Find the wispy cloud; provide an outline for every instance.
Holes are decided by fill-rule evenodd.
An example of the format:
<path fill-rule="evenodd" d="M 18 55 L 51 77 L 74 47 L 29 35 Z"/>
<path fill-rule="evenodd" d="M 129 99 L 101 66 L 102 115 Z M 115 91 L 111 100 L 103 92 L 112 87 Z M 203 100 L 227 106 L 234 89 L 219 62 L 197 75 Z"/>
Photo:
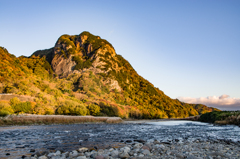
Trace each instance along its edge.
<path fill-rule="evenodd" d="M 205 105 L 214 107 L 218 108 L 222 110 L 240 110 L 240 98 L 233 98 L 228 95 L 224 94 L 220 96 L 212 96 L 196 98 L 188 97 L 180 97 L 178 98 L 179 100 L 187 103 L 198 104 L 205 104 Z"/>
<path fill-rule="evenodd" d="M 218 98 L 221 99 L 222 99 L 230 97 L 230 96 L 225 94 L 223 95 L 222 95 Z"/>

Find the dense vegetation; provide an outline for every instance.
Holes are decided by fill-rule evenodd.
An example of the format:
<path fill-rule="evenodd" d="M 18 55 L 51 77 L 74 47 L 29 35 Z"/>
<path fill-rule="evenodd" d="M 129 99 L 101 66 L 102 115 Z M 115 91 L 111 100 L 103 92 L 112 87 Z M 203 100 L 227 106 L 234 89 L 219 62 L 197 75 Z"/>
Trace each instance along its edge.
<path fill-rule="evenodd" d="M 208 107 L 202 104 L 192 104 L 193 107 L 198 111 L 199 115 L 201 115 L 209 112 L 216 111 L 221 111 L 219 109 L 211 107 Z"/>
<path fill-rule="evenodd" d="M 201 115 L 199 120 L 203 122 L 207 122 L 221 124 L 231 124 L 240 125 L 240 111 L 216 111 L 207 113 Z"/>
<path fill-rule="evenodd" d="M 121 55 L 117 55 L 111 44 L 98 36 L 93 35 L 88 32 L 84 32 L 79 35 L 72 36 L 68 35 L 62 35 L 58 40 L 54 48 L 36 51 L 30 58 L 22 56 L 17 58 L 13 55 L 9 54 L 5 48 L 0 47 L 0 93 L 10 93 L 22 95 L 26 95 L 34 97 L 34 102 L 18 101 L 16 105 L 9 101 L 0 101 L 0 115 L 16 113 L 49 114 L 84 115 L 117 116 L 124 118 L 172 118 L 193 116 L 216 110 L 203 105 L 190 104 L 182 102 L 177 99 L 172 99 L 164 94 L 164 93 L 142 77 L 138 75 L 129 62 L 124 59 Z M 67 60 L 69 58 L 76 63 L 74 69 L 80 72 L 70 74 L 65 77 L 59 78 L 52 69 L 51 62 L 57 54 Z M 114 89 L 109 83 L 109 81 L 116 81 L 121 89 Z M 98 57 L 103 64 L 93 67 L 93 64 Z M 96 73 L 97 68 L 101 70 Z"/>

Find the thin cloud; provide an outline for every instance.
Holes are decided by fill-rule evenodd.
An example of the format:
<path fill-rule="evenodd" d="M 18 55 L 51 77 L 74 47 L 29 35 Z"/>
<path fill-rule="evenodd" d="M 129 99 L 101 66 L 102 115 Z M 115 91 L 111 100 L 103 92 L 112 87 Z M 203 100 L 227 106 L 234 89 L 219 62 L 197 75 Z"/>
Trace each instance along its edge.
<path fill-rule="evenodd" d="M 222 95 L 218 98 L 221 99 L 222 99 L 230 97 L 230 96 L 225 94 L 223 95 Z"/>
<path fill-rule="evenodd" d="M 188 97 L 180 97 L 178 98 L 179 100 L 187 103 L 198 104 L 205 104 L 205 105 L 214 107 L 218 108 L 222 110 L 240 110 L 240 98 L 232 98 L 228 95 L 224 94 L 225 95 L 217 96 L 212 96 L 196 98 Z"/>

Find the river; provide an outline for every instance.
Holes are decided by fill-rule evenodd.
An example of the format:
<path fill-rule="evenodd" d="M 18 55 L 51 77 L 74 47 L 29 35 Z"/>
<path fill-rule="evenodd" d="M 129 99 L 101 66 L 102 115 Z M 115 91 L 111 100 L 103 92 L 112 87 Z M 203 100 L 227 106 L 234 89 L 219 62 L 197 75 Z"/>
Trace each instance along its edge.
<path fill-rule="evenodd" d="M 157 140 L 161 142 L 182 142 L 187 141 L 191 142 L 197 140 L 202 141 L 234 143 L 240 147 L 240 127 L 231 125 L 223 126 L 216 125 L 205 123 L 189 121 L 183 121 L 174 120 L 170 121 L 165 121 L 153 122 L 149 121 L 145 122 L 126 122 L 122 124 L 82 124 L 60 125 L 50 125 L 28 126 L 20 126 L 0 127 L 0 158 L 20 158 L 24 155 L 29 156 L 34 153 L 29 151 L 55 151 L 53 150 L 69 151 L 77 149 L 81 147 L 96 148 L 123 147 L 127 143 L 133 143 L 138 140 L 151 141 Z M 6 156 L 7 152 L 11 155 Z"/>

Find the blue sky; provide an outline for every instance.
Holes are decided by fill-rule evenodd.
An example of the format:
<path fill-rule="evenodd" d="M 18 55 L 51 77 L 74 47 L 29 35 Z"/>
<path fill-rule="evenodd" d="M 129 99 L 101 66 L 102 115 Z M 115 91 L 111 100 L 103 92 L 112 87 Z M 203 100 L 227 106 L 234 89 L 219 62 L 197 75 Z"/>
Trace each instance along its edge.
<path fill-rule="evenodd" d="M 187 102 L 202 102 L 211 106 L 224 107 L 234 109 L 240 109 L 240 16 L 240 0 L 234 0 L 134 0 L 124 0 L 120 1 L 102 0 L 75 0 L 71 0 L 67 1 L 63 0 L 46 0 L 36 1 L 24 0 L 20 1 L 16 0 L 0 0 L 0 46 L 7 48 L 9 52 L 18 56 L 23 55 L 30 56 L 35 50 L 52 48 L 60 35 L 65 34 L 74 35 L 79 34 L 83 31 L 88 31 L 93 34 L 98 35 L 112 43 L 117 53 L 120 54 L 129 61 L 138 73 L 172 98 L 178 98 Z M 223 100 L 222 95 L 225 95 Z"/>

